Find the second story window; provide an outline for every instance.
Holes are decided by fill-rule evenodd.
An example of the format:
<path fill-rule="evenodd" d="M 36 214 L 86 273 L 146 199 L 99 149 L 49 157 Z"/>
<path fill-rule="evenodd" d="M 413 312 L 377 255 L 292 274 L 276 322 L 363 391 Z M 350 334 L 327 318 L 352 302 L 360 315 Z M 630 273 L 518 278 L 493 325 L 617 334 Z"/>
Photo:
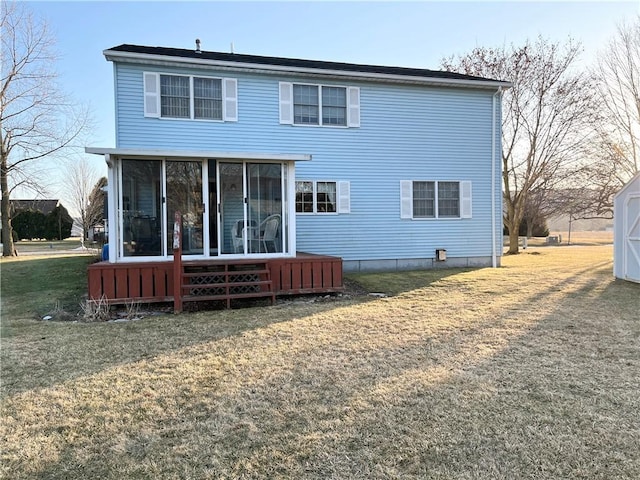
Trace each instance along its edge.
<path fill-rule="evenodd" d="M 331 86 L 282 82 L 279 84 L 280 90 L 280 124 L 328 126 L 347 127 L 360 127 L 360 89 L 355 87 Z"/>
<path fill-rule="evenodd" d="M 346 88 L 340 87 L 322 87 L 322 121 L 323 125 L 331 125 L 346 126 L 347 122 L 346 106 Z"/>
<path fill-rule="evenodd" d="M 237 121 L 237 80 L 233 78 L 218 78 L 163 74 L 151 72 L 144 72 L 144 113 L 146 117 L 182 119 L 229 121 Z"/>
<path fill-rule="evenodd" d="M 160 91 L 161 101 L 161 117 L 190 118 L 190 77 L 164 75 L 160 75 L 160 79 L 161 87 Z"/>
<path fill-rule="evenodd" d="M 294 103 L 294 124 L 319 125 L 319 100 L 318 87 L 310 85 L 293 85 Z"/>
<path fill-rule="evenodd" d="M 220 79 L 202 78 L 194 77 L 193 81 L 194 85 L 194 118 L 222 120 L 222 82 Z"/>

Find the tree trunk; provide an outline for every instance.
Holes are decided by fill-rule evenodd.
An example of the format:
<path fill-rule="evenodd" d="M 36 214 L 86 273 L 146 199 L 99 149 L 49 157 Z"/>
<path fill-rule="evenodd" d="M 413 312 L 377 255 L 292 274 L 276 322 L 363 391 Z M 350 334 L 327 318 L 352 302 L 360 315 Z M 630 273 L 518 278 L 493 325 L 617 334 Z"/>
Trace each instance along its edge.
<path fill-rule="evenodd" d="M 10 205 L 10 193 L 8 187 L 7 162 L 6 156 L 2 155 L 0 169 L 0 188 L 2 191 L 2 195 L 0 203 L 0 209 L 2 232 L 1 238 L 3 246 L 3 256 L 16 256 L 17 254 L 14 245 L 12 231 Z"/>
<path fill-rule="evenodd" d="M 507 254 L 519 254 L 519 240 L 518 229 L 517 227 L 513 228 L 513 226 L 509 226 L 509 249 Z"/>
<path fill-rule="evenodd" d="M 533 236 L 533 227 L 534 223 L 533 220 L 530 220 L 527 224 L 527 235 L 526 233 L 527 238 L 532 238 Z"/>

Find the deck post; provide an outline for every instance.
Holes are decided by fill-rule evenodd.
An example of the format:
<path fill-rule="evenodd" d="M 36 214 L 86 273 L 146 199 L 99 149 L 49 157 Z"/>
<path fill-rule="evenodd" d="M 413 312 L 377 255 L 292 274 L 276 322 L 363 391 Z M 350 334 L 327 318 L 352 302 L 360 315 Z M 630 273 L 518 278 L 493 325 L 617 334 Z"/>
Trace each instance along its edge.
<path fill-rule="evenodd" d="M 173 273 L 174 287 L 173 291 L 174 303 L 174 313 L 181 313 L 183 308 L 182 301 L 182 270 L 183 272 L 182 264 L 181 231 L 182 218 L 180 212 L 176 211 L 174 215 L 173 247 Z"/>

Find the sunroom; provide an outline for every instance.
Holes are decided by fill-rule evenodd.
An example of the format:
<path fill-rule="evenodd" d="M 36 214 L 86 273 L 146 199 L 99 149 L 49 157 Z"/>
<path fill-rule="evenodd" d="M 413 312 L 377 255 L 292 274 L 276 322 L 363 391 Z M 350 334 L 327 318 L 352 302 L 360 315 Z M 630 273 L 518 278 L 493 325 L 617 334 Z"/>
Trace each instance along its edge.
<path fill-rule="evenodd" d="M 267 278 L 273 285 L 273 294 L 334 291 L 342 288 L 341 260 L 331 257 L 319 257 L 296 253 L 296 197 L 295 162 L 312 160 L 309 154 L 245 153 L 87 148 L 87 153 L 103 155 L 108 165 L 108 257 L 90 268 L 90 297 L 95 298 L 102 296 L 115 303 L 136 299 L 146 301 L 166 301 L 177 294 L 189 294 L 189 282 L 210 282 L 213 272 L 227 272 L 217 279 L 240 288 L 237 275 L 233 276 L 228 272 L 252 268 L 257 272 L 268 272 Z M 199 271 L 208 272 L 205 279 L 184 281 L 197 264 Z M 185 266 L 179 279 L 174 277 L 172 264 L 177 260 Z M 329 273 L 322 271 L 322 264 L 329 258 Z M 176 251 L 182 252 L 179 259 L 173 258 Z M 257 279 L 264 283 L 266 278 L 256 275 Z M 310 262 L 320 266 L 301 266 Z M 199 290 L 209 292 L 211 287 Z"/>
<path fill-rule="evenodd" d="M 181 215 L 181 246 L 184 259 L 267 257 L 291 256 L 295 254 L 295 162 L 312 160 L 310 155 L 201 152 L 184 152 L 117 149 L 87 148 L 87 152 L 104 155 L 109 166 L 108 195 L 109 262 L 130 262 L 166 259 L 173 256 L 173 239 L 175 212 Z"/>

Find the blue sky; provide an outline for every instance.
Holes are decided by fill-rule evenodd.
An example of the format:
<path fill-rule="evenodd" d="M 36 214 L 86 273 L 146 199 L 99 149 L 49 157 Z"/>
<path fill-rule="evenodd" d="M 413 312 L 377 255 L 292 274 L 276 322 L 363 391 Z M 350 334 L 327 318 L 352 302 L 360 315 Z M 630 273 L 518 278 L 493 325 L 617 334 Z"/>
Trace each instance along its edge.
<path fill-rule="evenodd" d="M 583 63 L 589 65 L 611 36 L 620 22 L 640 14 L 640 0 L 620 2 L 535 2 L 513 1 L 489 2 L 437 2 L 421 1 L 399 2 L 330 1 L 248 2 L 241 1 L 151 2 L 92 2 L 26 2 L 33 12 L 46 19 L 55 36 L 61 58 L 57 66 L 64 88 L 79 101 L 90 104 L 96 126 L 91 135 L 90 146 L 115 147 L 112 65 L 103 58 L 102 50 L 124 43 L 183 48 L 195 48 L 195 38 L 201 38 L 203 50 L 229 52 L 232 44 L 236 53 L 437 69 L 443 56 L 468 52 L 476 46 L 495 46 L 513 43 L 517 44 L 540 35 L 555 41 L 562 41 L 571 37 L 583 43 Z M 102 160 L 94 156 L 88 156 L 103 174 L 107 172 Z M 62 195 L 61 187 L 52 179 L 51 194 Z"/>

